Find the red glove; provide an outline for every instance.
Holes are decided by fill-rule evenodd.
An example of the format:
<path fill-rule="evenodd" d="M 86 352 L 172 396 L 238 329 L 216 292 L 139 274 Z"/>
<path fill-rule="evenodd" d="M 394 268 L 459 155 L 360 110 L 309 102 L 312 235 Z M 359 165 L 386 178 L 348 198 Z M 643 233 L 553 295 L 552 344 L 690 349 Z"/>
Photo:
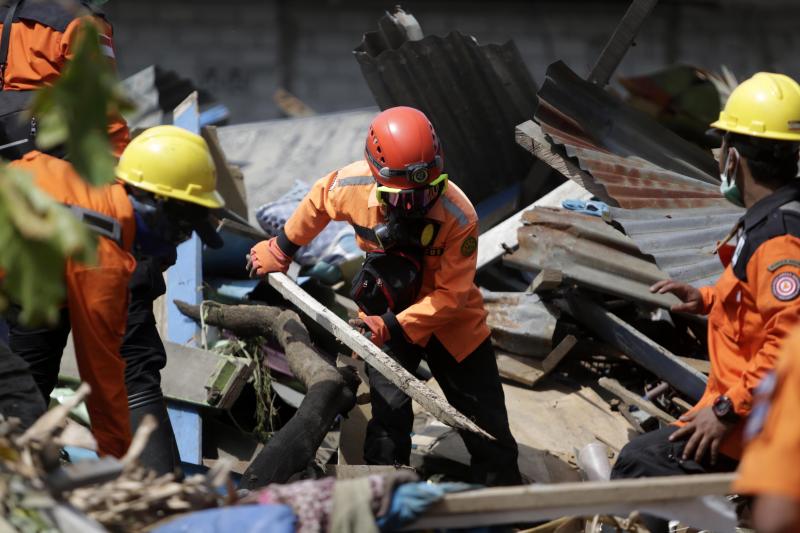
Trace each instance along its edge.
<path fill-rule="evenodd" d="M 362 319 L 372 333 L 371 339 L 374 344 L 380 348 L 391 338 L 390 332 L 383 319 L 379 316 L 374 315 L 372 316 L 364 316 Z"/>
<path fill-rule="evenodd" d="M 291 264 L 292 258 L 283 252 L 277 243 L 277 238 L 273 238 L 257 243 L 251 250 L 247 260 L 247 268 L 251 278 L 259 277 L 263 277 L 272 272 L 286 272 Z"/>

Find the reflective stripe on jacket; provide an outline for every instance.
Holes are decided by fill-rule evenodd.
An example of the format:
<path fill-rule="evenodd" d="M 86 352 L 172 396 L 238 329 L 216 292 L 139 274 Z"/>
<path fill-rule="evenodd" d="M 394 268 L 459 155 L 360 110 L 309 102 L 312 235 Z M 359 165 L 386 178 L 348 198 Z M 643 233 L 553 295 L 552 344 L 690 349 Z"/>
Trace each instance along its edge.
<path fill-rule="evenodd" d="M 106 57 L 115 65 L 113 45 L 113 31 L 111 25 L 101 16 L 74 18 L 57 0 L 35 1 L 28 0 L 19 9 L 12 28 L 9 43 L 8 62 L 4 79 L 4 90 L 34 90 L 54 83 L 63 70 L 66 63 L 73 55 L 73 41 L 80 25 L 88 20 L 96 24 L 101 36 L 101 49 Z M 125 119 L 117 115 L 109 118 L 109 134 L 115 155 L 119 157 L 130 140 L 129 132 Z M 0 11 L 0 33 L 2 30 L 2 23 L 7 8 L 3 7 Z"/>

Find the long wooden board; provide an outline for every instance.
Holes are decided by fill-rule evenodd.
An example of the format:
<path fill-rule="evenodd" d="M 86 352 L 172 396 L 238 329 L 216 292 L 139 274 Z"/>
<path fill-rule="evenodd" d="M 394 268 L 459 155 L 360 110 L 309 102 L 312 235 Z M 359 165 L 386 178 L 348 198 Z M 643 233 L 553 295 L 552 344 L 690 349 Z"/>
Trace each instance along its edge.
<path fill-rule="evenodd" d="M 490 488 L 448 495 L 432 507 L 417 521 L 409 525 L 407 529 L 426 529 L 500 524 L 565 516 L 584 516 L 607 510 L 626 508 L 650 508 L 690 502 L 694 499 L 712 495 L 722 496 L 730 493 L 735 474 L 726 474 L 708 474 L 593 482 L 575 482 L 552 484 L 538 484 L 515 487 Z"/>
<path fill-rule="evenodd" d="M 436 418 L 451 427 L 470 431 L 494 440 L 494 438 L 454 408 L 442 397 L 416 378 L 394 360 L 339 317 L 303 290 L 285 274 L 273 273 L 268 276 L 269 284 L 307 315 L 351 349 L 366 362 L 397 386 Z"/>

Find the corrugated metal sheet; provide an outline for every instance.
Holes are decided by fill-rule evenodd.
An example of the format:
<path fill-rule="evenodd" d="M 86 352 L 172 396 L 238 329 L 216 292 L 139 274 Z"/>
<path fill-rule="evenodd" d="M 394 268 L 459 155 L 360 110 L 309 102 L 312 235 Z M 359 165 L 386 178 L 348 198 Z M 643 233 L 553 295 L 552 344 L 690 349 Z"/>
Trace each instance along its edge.
<path fill-rule="evenodd" d="M 538 95 L 539 103 L 535 116 L 538 122 L 561 132 L 566 136 L 574 135 L 579 137 L 579 146 L 602 151 L 625 158 L 639 158 L 654 166 L 709 184 L 718 184 L 716 163 L 710 153 L 686 141 L 657 123 L 650 117 L 626 105 L 597 86 L 581 79 L 562 62 L 556 62 L 548 68 L 545 81 Z"/>
<path fill-rule="evenodd" d="M 537 88 L 514 43 L 480 46 L 473 37 L 453 32 L 445 37 L 429 36 L 389 47 L 397 38 L 380 38 L 373 33 L 366 34 L 362 43 L 354 52 L 366 80 L 379 106 L 383 109 L 398 105 L 408 105 L 422 110 L 431 119 L 443 144 L 446 169 L 475 204 L 527 177 L 533 160 L 530 155 L 519 149 L 514 140 L 514 126 L 533 115 Z"/>
<path fill-rule="evenodd" d="M 327 173 L 363 157 L 364 141 L 369 124 L 377 111 L 373 109 L 292 119 L 283 119 L 218 128 L 218 136 L 229 162 L 241 167 L 248 199 L 250 222 L 259 227 L 254 215 L 258 207 L 279 197 L 290 189 L 296 180 L 311 183 Z"/>
<path fill-rule="evenodd" d="M 668 276 L 640 252 L 632 240 L 599 218 L 579 214 L 566 210 L 537 207 L 523 215 L 524 226 L 518 232 L 519 249 L 511 255 L 506 257 L 504 261 L 518 268 L 533 271 L 548 269 L 560 271 L 569 281 L 593 290 L 639 302 L 667 308 L 679 301 L 672 295 L 651 294 L 648 286 Z"/>
<path fill-rule="evenodd" d="M 718 257 L 714 252 L 716 242 L 725 238 L 744 211 L 729 208 L 713 209 L 642 209 L 632 210 L 611 208 L 611 218 L 622 226 L 641 251 L 654 257 L 658 266 L 673 279 L 680 280 L 698 287 L 714 284 L 723 270 Z"/>
<path fill-rule="evenodd" d="M 555 168 L 569 175 L 617 209 L 612 209 L 612 217 L 631 237 L 641 251 L 653 257 L 657 265 L 672 278 L 699 286 L 715 282 L 723 268 L 713 251 L 717 241 L 726 236 L 742 211 L 728 203 L 718 191 L 717 166 L 711 154 L 682 139 L 647 116 L 627 106 L 595 86 L 579 78 L 561 62 L 551 65 L 539 96 L 540 104 L 535 116 L 557 160 L 559 150 L 569 161 L 576 161 L 580 170 L 565 172 L 571 166 L 565 162 L 548 161 Z M 541 138 L 531 138 L 531 145 L 542 142 Z"/>
<path fill-rule="evenodd" d="M 492 331 L 493 344 L 501 349 L 516 354 L 539 358 L 544 357 L 550 353 L 559 312 L 546 306 L 536 294 L 516 292 L 496 292 L 482 290 L 485 306 L 488 313 L 487 323 Z"/>

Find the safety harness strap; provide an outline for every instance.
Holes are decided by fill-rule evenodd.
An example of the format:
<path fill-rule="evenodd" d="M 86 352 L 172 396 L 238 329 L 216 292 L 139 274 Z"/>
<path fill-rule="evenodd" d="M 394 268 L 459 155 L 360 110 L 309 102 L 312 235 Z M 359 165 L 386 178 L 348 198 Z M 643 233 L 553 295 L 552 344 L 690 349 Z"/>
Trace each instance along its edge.
<path fill-rule="evenodd" d="M 2 35 L 0 42 L 0 90 L 4 89 L 6 67 L 7 69 L 9 47 L 10 41 L 10 36 L 14 18 L 18 8 L 22 1 L 23 0 L 12 0 L 8 6 L 8 10 L 4 19 Z"/>

